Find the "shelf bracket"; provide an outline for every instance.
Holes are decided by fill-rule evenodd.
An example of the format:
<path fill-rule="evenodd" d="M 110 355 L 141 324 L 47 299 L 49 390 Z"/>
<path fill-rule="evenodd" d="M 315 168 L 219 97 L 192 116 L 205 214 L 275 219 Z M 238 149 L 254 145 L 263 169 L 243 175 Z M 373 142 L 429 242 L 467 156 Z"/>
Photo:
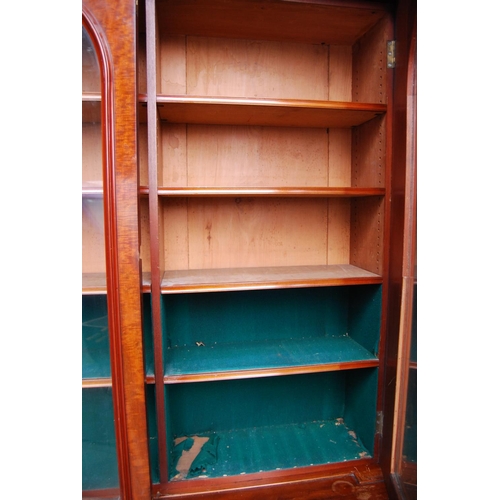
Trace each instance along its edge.
<path fill-rule="evenodd" d="M 387 42 L 387 67 L 390 68 L 394 68 L 396 64 L 395 49 L 396 51 L 396 42 L 397 41 L 393 40 Z"/>

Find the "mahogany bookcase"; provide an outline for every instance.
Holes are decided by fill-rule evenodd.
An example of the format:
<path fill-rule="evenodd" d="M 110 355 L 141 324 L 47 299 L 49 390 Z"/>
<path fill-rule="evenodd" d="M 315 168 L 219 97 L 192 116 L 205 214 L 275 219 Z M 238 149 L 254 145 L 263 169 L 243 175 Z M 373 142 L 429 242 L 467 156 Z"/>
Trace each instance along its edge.
<path fill-rule="evenodd" d="M 83 430 L 83 497 L 135 499 L 166 498 L 372 499 L 410 498 L 417 479 L 402 445 L 408 387 L 415 382 L 409 375 L 414 291 L 415 179 L 413 98 L 415 86 L 415 2 L 295 0 L 83 0 L 82 37 Z"/>

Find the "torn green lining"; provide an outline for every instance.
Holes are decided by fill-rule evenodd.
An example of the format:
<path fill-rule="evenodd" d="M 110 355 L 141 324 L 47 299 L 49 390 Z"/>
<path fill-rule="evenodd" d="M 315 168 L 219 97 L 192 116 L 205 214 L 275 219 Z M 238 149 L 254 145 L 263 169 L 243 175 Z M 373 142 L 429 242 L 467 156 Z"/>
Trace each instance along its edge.
<path fill-rule="evenodd" d="M 211 439 L 204 444 L 206 450 L 202 450 L 187 472 L 185 479 L 190 479 L 201 476 L 212 477 L 232 476 L 244 473 L 248 474 L 266 470 L 284 469 L 361 459 L 370 456 L 369 450 L 367 450 L 357 434 L 345 425 L 342 418 L 332 420 L 301 423 L 292 425 L 242 429 L 237 429 L 225 432 L 204 434 Z M 209 443 L 214 439 L 217 446 L 215 450 Z M 170 478 L 175 480 L 180 478 Z"/>
<path fill-rule="evenodd" d="M 221 438 L 217 435 L 212 435 L 209 440 L 203 446 L 199 453 L 194 460 L 190 468 L 190 470 L 187 476 L 189 478 L 193 478 L 205 473 L 208 467 L 216 464 L 218 455 L 218 445 Z"/>
<path fill-rule="evenodd" d="M 175 446 L 173 450 L 173 459 L 175 464 L 177 464 L 184 450 L 185 451 L 189 451 L 192 447 L 194 443 L 194 439 L 192 438 L 187 438 Z"/>

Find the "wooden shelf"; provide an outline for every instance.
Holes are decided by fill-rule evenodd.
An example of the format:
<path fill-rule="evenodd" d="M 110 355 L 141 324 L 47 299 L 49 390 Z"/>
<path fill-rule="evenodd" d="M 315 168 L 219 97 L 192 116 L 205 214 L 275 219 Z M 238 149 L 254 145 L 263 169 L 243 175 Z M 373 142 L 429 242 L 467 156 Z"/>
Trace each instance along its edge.
<path fill-rule="evenodd" d="M 172 188 L 162 187 L 158 189 L 158 195 L 168 197 L 272 197 L 353 197 L 376 196 L 385 196 L 385 188 L 367 188 L 345 187 L 288 187 L 284 188 L 276 187 L 265 187 L 267 188 L 255 187 L 244 188 L 236 187 L 190 187 Z M 146 194 L 149 190 L 142 186 L 141 193 Z"/>
<path fill-rule="evenodd" d="M 161 95 L 157 96 L 159 118 L 171 123 L 208 124 L 217 125 L 247 125 L 316 128 L 348 128 L 360 125 L 386 112 L 387 108 L 386 104 L 286 99 L 271 99 L 191 96 L 185 95 Z"/>
<path fill-rule="evenodd" d="M 82 102 L 101 102 L 101 94 L 97 92 L 86 92 L 82 93 Z"/>
<path fill-rule="evenodd" d="M 270 340 L 237 344 L 218 344 L 202 346 L 168 348 L 164 382 L 168 384 L 186 382 L 210 381 L 310 373 L 378 367 L 378 358 L 348 336 L 340 337 L 318 337 L 298 339 Z"/>
<path fill-rule="evenodd" d="M 142 272 L 142 291 L 145 292 L 150 292 L 151 290 L 151 272 Z"/>
<path fill-rule="evenodd" d="M 101 123 L 101 99 L 100 94 L 94 93 L 86 93 L 82 95 L 82 123 Z"/>
<path fill-rule="evenodd" d="M 106 282 L 106 273 L 82 273 L 82 295 L 98 295 L 107 293 Z M 151 292 L 151 273 L 145 271 L 142 275 L 142 292 Z"/>
<path fill-rule="evenodd" d="M 103 271 L 103 273 L 82 273 L 82 295 L 107 294 L 106 281 L 106 275 Z"/>
<path fill-rule="evenodd" d="M 112 387 L 112 383 L 111 378 L 96 378 L 94 379 L 83 379 L 82 382 L 82 389 L 96 388 L 111 387 Z"/>
<path fill-rule="evenodd" d="M 383 281 L 381 276 L 349 264 L 343 265 L 319 266 L 289 266 L 229 269 L 214 269 L 165 271 L 161 285 L 162 294 L 216 291 L 247 290 L 283 288 L 290 288 L 363 284 L 379 284 Z"/>
<path fill-rule="evenodd" d="M 82 198 L 103 198 L 103 189 L 102 185 L 98 186 L 94 186 L 84 186 L 82 189 Z"/>

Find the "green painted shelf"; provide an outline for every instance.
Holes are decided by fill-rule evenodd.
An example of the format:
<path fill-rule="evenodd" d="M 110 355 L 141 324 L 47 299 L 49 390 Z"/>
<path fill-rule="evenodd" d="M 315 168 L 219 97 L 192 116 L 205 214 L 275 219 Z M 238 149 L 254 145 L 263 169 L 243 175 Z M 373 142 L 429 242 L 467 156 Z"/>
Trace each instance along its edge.
<path fill-rule="evenodd" d="M 162 296 L 164 339 L 164 382 L 171 383 L 305 373 L 374 367 L 378 366 L 378 338 L 380 323 L 381 286 L 377 285 L 241 291 L 198 294 L 167 294 Z M 148 381 L 152 382 L 152 367 L 150 362 L 147 366 Z"/>
<path fill-rule="evenodd" d="M 166 382 L 177 382 L 190 379 L 190 375 L 202 375 L 205 380 L 224 378 L 224 374 L 229 377 L 248 376 L 247 371 L 252 371 L 254 376 L 261 376 L 275 372 L 279 374 L 293 368 L 295 373 L 304 373 L 312 371 L 343 369 L 350 367 L 373 367 L 378 365 L 378 358 L 348 336 L 338 337 L 318 337 L 295 339 L 252 341 L 248 343 L 233 343 L 171 348 L 167 350 L 166 375 Z"/>
<path fill-rule="evenodd" d="M 348 461 L 369 457 L 369 453 L 358 438 L 355 432 L 346 427 L 342 418 L 332 420 L 308 422 L 304 423 L 229 430 L 215 433 L 207 433 L 186 439 L 182 438 L 178 439 L 174 448 L 171 480 L 191 479 L 197 477 L 217 477 L 256 473 L 263 471 L 276 470 Z"/>

